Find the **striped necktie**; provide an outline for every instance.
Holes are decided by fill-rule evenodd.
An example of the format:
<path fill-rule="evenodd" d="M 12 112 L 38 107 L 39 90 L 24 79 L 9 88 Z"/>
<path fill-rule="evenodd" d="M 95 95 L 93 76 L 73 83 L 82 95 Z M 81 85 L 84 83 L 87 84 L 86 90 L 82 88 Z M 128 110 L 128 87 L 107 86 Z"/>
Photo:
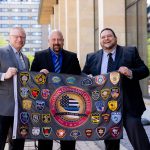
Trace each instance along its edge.
<path fill-rule="evenodd" d="M 108 56 L 109 58 L 108 59 L 107 72 L 107 73 L 110 72 L 114 71 L 114 62 L 112 57 L 112 53 L 109 53 Z"/>
<path fill-rule="evenodd" d="M 60 57 L 58 56 L 56 56 L 55 64 L 54 65 L 55 73 L 60 73 L 60 66 L 61 68 L 60 63 Z"/>
<path fill-rule="evenodd" d="M 22 54 L 20 52 L 16 52 L 16 58 L 18 63 L 18 67 L 20 68 L 17 68 L 21 71 L 25 70 L 26 66 L 25 68 L 25 63 L 23 59 Z"/>

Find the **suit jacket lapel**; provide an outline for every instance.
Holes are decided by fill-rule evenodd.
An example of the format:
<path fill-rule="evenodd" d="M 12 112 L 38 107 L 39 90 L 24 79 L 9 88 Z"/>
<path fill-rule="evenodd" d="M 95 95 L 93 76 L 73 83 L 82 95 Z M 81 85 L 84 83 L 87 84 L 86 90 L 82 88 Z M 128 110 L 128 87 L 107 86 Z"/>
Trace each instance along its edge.
<path fill-rule="evenodd" d="M 15 55 L 13 51 L 13 50 L 9 44 L 7 51 L 8 49 L 9 56 L 10 54 L 10 59 L 12 63 L 12 67 L 13 66 L 17 68 L 19 68 Z"/>
<path fill-rule="evenodd" d="M 114 69 L 117 70 L 118 70 L 121 64 L 122 58 L 123 49 L 119 46 L 117 45 L 116 51 L 115 64 Z"/>
<path fill-rule="evenodd" d="M 62 52 L 62 59 L 66 61 L 62 61 L 62 63 L 61 72 L 65 72 L 65 69 L 68 64 L 68 59 L 67 54 L 63 49 Z"/>
<path fill-rule="evenodd" d="M 103 50 L 102 49 L 97 53 L 99 54 L 95 56 L 97 57 L 96 59 L 97 63 L 96 61 L 96 74 L 94 75 L 98 75 L 101 74 L 101 66 L 102 62 Z"/>
<path fill-rule="evenodd" d="M 48 69 L 51 73 L 54 69 L 54 65 L 52 59 L 52 54 L 51 56 L 50 48 L 46 50 L 45 59 L 47 61 L 46 65 L 47 63 L 47 68 L 50 68 Z"/>

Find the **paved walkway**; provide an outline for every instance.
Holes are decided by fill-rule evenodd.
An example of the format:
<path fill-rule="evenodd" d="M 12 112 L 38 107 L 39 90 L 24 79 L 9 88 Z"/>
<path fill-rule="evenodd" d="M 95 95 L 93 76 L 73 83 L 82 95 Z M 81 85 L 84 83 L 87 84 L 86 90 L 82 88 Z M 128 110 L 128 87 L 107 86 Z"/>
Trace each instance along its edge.
<path fill-rule="evenodd" d="M 76 148 L 78 150 L 104 150 L 104 145 L 103 141 L 89 141 L 83 142 L 85 141 L 77 141 Z M 148 99 L 144 99 L 146 107 L 146 110 L 143 115 L 142 118 L 147 119 L 150 123 L 150 100 Z M 35 146 L 35 142 L 31 140 L 27 140 L 25 144 L 25 146 L 24 150 L 36 150 Z M 53 150 L 60 150 L 60 146 L 58 142 L 56 141 L 54 141 Z M 126 148 L 122 145 L 121 144 L 120 150 L 127 150 L 127 148 Z M 6 144 L 5 150 L 8 150 L 8 144 Z"/>

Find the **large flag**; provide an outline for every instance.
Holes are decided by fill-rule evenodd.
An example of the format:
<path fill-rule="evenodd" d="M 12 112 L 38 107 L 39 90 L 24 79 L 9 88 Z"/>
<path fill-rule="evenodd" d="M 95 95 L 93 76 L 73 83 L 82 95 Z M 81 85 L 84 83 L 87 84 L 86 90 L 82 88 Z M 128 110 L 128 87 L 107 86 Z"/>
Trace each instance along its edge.
<path fill-rule="evenodd" d="M 120 74 L 117 72 L 112 72 L 108 74 L 99 75 L 94 77 L 82 76 L 63 74 L 50 73 L 47 75 L 37 72 L 19 72 L 17 76 L 14 80 L 15 109 L 15 113 L 13 134 L 13 138 L 37 139 L 72 140 L 95 140 L 114 139 L 118 139 L 122 138 L 122 133 L 123 129 L 122 124 L 122 94 Z"/>

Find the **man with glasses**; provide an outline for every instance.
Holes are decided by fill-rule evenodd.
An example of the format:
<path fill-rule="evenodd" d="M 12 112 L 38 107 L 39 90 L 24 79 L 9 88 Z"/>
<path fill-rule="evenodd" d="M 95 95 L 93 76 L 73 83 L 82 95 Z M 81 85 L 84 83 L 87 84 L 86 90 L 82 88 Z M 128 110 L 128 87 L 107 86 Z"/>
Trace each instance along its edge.
<path fill-rule="evenodd" d="M 14 111 L 14 107 L 15 103 L 14 98 L 14 93 L 13 76 L 17 74 L 17 71 L 25 71 L 29 70 L 29 61 L 26 56 L 21 53 L 21 50 L 25 43 L 26 38 L 26 34 L 23 28 L 19 27 L 15 27 L 10 30 L 9 39 L 9 43 L 6 47 L 0 48 L 0 150 L 4 150 L 6 140 L 9 129 L 13 127 Z M 24 140 L 20 139 L 15 139 L 17 140 L 12 140 L 10 150 L 23 150 L 24 148 Z"/>

